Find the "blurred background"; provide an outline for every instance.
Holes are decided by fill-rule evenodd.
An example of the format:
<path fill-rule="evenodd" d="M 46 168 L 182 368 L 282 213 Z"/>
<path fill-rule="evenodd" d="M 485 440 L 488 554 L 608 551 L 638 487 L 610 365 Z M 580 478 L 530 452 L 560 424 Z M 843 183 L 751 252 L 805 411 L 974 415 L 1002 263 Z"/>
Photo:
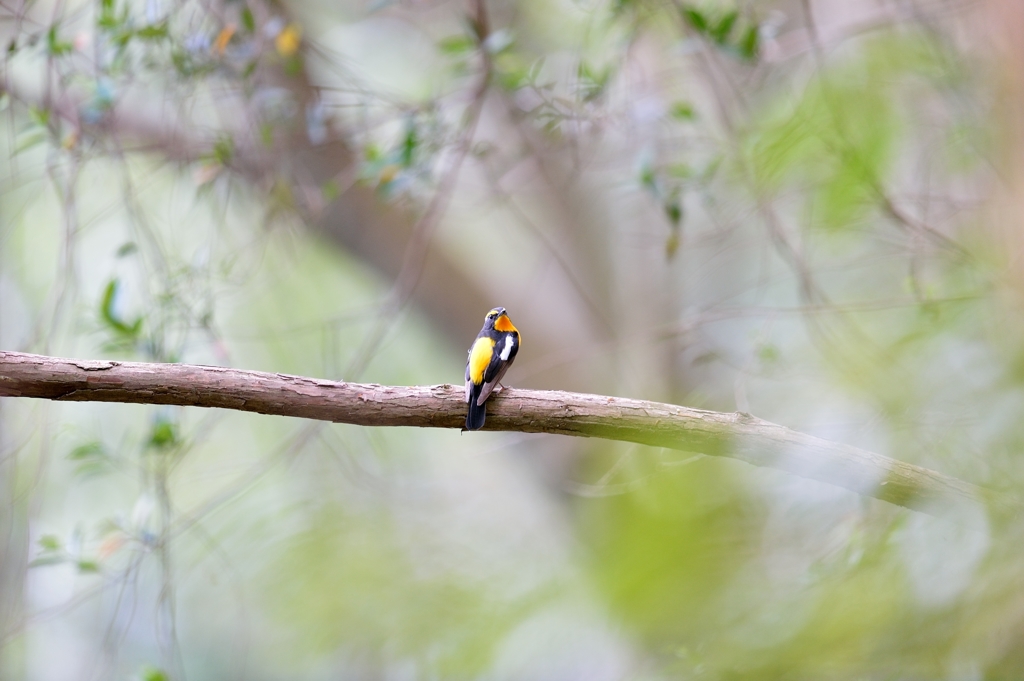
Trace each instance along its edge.
<path fill-rule="evenodd" d="M 1024 184 L 1024 8 L 1012 0 L 743 1 L 591 0 L 1 0 L 0 5 L 0 348 L 62 356 L 208 364 L 388 384 L 461 383 L 467 349 L 491 306 L 504 305 L 524 337 L 508 386 L 601 393 L 753 415 L 1012 494 L 1024 491 Z M 4 398 L 0 413 L 0 678 L 43 679 L 1017 679 L 1024 675 L 1024 517 L 978 503 L 940 520 L 792 475 L 721 458 L 559 436 L 362 428 L 232 412 L 117 404 L 62 404 Z"/>

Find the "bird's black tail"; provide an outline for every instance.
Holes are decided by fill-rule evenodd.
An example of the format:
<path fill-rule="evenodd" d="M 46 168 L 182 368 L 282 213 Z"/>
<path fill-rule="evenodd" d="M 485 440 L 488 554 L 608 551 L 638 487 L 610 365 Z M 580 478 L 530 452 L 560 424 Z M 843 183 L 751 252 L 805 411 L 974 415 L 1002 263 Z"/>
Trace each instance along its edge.
<path fill-rule="evenodd" d="M 477 405 L 478 390 L 472 390 L 471 399 L 468 406 L 468 412 L 466 420 L 466 428 L 471 431 L 481 429 L 484 425 L 486 417 L 486 402 L 481 405 Z"/>

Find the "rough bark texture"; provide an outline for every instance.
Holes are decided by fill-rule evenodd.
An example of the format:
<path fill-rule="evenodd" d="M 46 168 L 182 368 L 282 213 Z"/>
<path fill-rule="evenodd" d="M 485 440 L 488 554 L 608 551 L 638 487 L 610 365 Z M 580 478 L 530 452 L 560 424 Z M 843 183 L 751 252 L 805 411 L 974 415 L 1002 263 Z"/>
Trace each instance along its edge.
<path fill-rule="evenodd" d="M 604 438 L 738 459 L 754 465 L 779 469 L 899 505 L 939 514 L 984 498 L 983 489 L 949 476 L 867 451 L 805 435 L 743 413 L 721 413 L 647 401 L 556 391 L 506 389 L 490 399 L 485 430 L 556 434 Z M 0 396 L 38 398 L 65 401 L 94 401 L 212 407 L 369 426 L 400 426 L 463 428 L 466 410 L 463 386 L 444 385 L 399 387 L 351 383 L 219 367 L 69 359 L 0 351 Z"/>

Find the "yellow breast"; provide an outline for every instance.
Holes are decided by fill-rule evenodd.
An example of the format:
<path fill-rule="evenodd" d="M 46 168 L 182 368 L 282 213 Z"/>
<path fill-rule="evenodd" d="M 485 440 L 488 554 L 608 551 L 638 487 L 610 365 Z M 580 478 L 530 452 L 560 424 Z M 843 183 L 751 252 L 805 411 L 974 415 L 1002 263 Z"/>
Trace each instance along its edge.
<path fill-rule="evenodd" d="M 471 348 L 469 360 L 469 369 L 470 379 L 473 383 L 478 385 L 483 383 L 483 377 L 492 357 L 495 341 L 488 337 L 481 337 L 476 340 Z"/>

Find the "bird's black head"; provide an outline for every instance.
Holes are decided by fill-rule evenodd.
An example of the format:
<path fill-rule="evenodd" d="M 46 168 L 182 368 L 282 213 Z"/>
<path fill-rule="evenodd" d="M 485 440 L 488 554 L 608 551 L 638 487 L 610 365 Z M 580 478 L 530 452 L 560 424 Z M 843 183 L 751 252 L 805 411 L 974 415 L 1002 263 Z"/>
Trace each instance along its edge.
<path fill-rule="evenodd" d="M 507 315 L 505 308 L 501 307 L 496 307 L 489 311 L 486 316 L 484 325 L 484 329 L 492 329 L 501 332 L 518 332 Z"/>

